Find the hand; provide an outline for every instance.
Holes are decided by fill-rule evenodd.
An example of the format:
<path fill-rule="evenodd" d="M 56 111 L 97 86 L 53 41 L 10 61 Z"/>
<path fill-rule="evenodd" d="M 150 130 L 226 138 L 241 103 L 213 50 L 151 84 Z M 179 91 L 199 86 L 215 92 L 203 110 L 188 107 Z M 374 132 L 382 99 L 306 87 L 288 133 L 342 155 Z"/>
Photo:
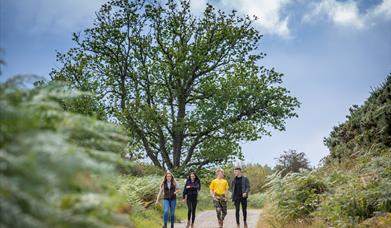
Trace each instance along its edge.
<path fill-rule="evenodd" d="M 191 186 L 186 186 L 187 189 L 191 188 Z"/>
<path fill-rule="evenodd" d="M 187 199 L 182 199 L 182 203 L 183 201 L 185 204 L 186 200 Z"/>
<path fill-rule="evenodd" d="M 247 197 L 247 193 L 243 193 L 243 197 Z"/>

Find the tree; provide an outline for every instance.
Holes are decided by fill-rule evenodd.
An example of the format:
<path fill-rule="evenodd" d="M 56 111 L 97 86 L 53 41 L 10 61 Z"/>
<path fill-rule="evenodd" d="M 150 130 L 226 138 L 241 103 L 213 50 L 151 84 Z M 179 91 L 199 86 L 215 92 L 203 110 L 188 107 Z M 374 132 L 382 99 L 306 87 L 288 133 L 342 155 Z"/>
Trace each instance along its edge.
<path fill-rule="evenodd" d="M 258 66 L 258 61 L 265 56 L 257 50 L 262 35 L 252 26 L 253 21 L 249 16 L 243 17 L 237 16 L 235 10 L 228 14 L 208 4 L 202 16 L 197 18 L 191 14 L 189 0 L 179 1 L 169 0 L 163 5 L 155 1 L 142 1 L 112 0 L 100 8 L 92 28 L 86 29 L 83 34 L 74 34 L 75 47 L 64 54 L 58 53 L 57 57 L 62 67 L 52 70 L 51 79 L 68 81 L 75 87 L 83 91 L 91 91 L 96 94 L 109 119 L 127 127 L 131 140 L 130 145 L 145 153 L 153 164 L 163 169 L 170 169 L 178 172 L 186 167 L 199 169 L 205 166 L 229 161 L 235 158 L 243 158 L 238 141 L 243 140 L 257 140 L 263 135 L 270 134 L 269 128 L 284 130 L 285 119 L 297 116 L 295 110 L 300 104 L 282 85 L 282 75 L 274 70 Z"/>
<path fill-rule="evenodd" d="M 0 76 L 2 74 L 2 70 L 1 67 L 6 65 L 6 63 L 2 56 L 3 53 L 5 52 L 4 49 L 0 48 Z"/>
<path fill-rule="evenodd" d="M 295 150 L 291 150 L 291 149 L 287 151 L 284 151 L 282 155 L 278 158 L 278 163 L 275 167 L 276 170 L 281 171 L 282 176 L 286 176 L 288 173 L 295 172 L 299 172 L 301 168 L 302 169 L 306 169 L 310 171 L 309 162 L 304 152 L 298 152 Z"/>
<path fill-rule="evenodd" d="M 267 177 L 271 174 L 272 174 L 271 170 L 268 170 L 266 165 L 264 166 L 260 164 L 250 164 L 252 163 L 242 166 L 243 173 L 248 177 L 251 184 L 251 193 L 257 193 L 262 191 L 267 181 Z"/>

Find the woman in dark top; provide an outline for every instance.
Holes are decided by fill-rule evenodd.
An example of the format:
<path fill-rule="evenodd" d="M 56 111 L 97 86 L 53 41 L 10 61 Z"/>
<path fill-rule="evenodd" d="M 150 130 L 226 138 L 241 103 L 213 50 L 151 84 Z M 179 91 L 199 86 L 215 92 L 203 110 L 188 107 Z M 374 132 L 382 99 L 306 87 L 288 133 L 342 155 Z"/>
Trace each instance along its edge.
<path fill-rule="evenodd" d="M 185 184 L 183 192 L 183 201 L 186 201 L 188 209 L 188 222 L 186 227 L 194 227 L 195 215 L 196 211 L 197 201 L 198 192 L 201 188 L 201 185 L 200 180 L 195 173 L 192 172 L 188 177 Z"/>

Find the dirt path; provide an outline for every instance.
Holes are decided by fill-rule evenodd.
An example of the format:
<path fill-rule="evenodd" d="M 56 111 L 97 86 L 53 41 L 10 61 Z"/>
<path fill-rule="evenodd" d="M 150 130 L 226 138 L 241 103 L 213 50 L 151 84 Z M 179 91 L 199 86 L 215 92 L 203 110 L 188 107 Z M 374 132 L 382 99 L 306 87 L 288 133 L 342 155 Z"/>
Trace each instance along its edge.
<path fill-rule="evenodd" d="M 216 213 L 213 209 L 213 211 L 206 211 L 198 213 L 196 216 L 195 228 L 216 228 L 218 227 L 217 222 Z M 247 211 L 247 223 L 249 228 L 255 228 L 262 210 L 252 210 L 252 209 Z M 225 219 L 224 224 L 224 228 L 236 228 L 235 211 L 233 210 L 228 210 L 228 213 Z M 186 226 L 187 221 L 183 221 L 182 223 L 177 223 L 174 228 L 185 228 Z M 242 220 L 242 213 L 241 216 L 241 227 L 243 227 Z"/>

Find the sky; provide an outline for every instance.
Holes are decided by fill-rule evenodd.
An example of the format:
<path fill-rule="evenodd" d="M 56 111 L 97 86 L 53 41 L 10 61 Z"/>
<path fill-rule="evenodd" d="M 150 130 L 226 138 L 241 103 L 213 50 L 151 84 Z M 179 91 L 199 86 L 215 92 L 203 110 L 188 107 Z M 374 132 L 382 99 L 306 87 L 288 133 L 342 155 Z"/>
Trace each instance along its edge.
<path fill-rule="evenodd" d="M 293 149 L 306 154 L 312 165 L 317 165 L 322 158 L 328 154 L 328 150 L 323 144 L 323 138 L 328 136 L 333 127 L 345 121 L 350 106 L 363 103 L 370 94 L 371 89 L 382 83 L 391 71 L 391 0 L 251 0 L 192 0 L 192 12 L 199 16 L 208 1 L 217 8 L 228 11 L 235 9 L 241 14 L 255 15 L 260 19 L 253 25 L 264 35 L 258 50 L 268 55 L 258 64 L 274 68 L 285 75 L 283 85 L 302 103 L 297 112 L 300 117 L 287 120 L 285 132 L 272 131 L 272 136 L 264 137 L 258 141 L 241 143 L 246 162 L 275 165 L 277 157 L 286 150 Z M 2 68 L 1 82 L 16 74 L 35 74 L 46 77 L 52 68 L 58 66 L 55 57 L 56 51 L 64 52 L 75 45 L 71 40 L 72 32 L 79 32 L 90 26 L 103 0 L 13 0 L 0 0 L 0 47 L 6 51 L 0 55 L 7 63 Z"/>

